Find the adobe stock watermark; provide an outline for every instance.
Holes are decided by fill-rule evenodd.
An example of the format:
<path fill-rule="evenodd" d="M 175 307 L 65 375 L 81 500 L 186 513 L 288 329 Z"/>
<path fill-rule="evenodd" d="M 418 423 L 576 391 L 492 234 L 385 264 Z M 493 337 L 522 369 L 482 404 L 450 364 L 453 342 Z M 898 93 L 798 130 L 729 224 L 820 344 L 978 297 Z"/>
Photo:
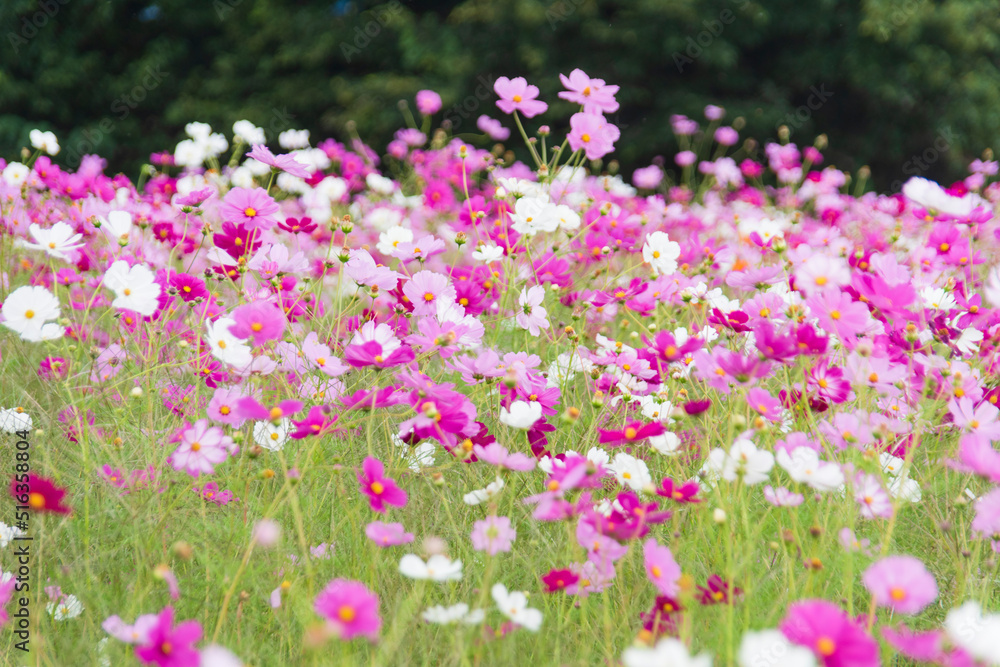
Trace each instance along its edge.
<path fill-rule="evenodd" d="M 297 117 L 288 112 L 286 107 L 279 108 L 273 107 L 271 111 L 271 116 L 267 127 L 263 128 L 266 134 L 269 138 L 276 139 L 279 134 L 292 126 L 291 121 Z"/>
<path fill-rule="evenodd" d="M 958 137 L 950 127 L 945 127 L 939 133 L 931 145 L 918 154 L 913 155 L 903 164 L 901 169 L 902 173 L 908 176 L 919 176 L 927 172 L 930 168 L 934 164 L 949 151 Z M 891 185 L 890 192 L 894 193 L 900 192 L 904 182 L 896 179 Z"/>
<path fill-rule="evenodd" d="M 119 123 L 127 118 L 146 98 L 149 92 L 157 88 L 169 73 L 161 70 L 159 65 L 147 67 L 142 78 L 138 84 L 115 99 L 110 106 L 110 110 L 114 116 L 106 116 L 95 126 L 81 133 L 82 138 L 65 151 L 67 165 L 73 168 L 77 167 L 80 163 L 82 156 L 95 150 L 105 136 L 111 135 L 117 128 Z"/>
<path fill-rule="evenodd" d="M 32 39 L 57 15 L 62 6 L 66 5 L 71 0 L 42 0 L 39 4 L 41 9 L 30 16 L 23 16 L 19 32 L 7 32 L 7 38 L 15 54 Z"/>
<path fill-rule="evenodd" d="M 736 20 L 737 14 L 731 9 L 725 8 L 720 13 L 717 19 L 702 21 L 703 30 L 693 37 L 689 36 L 687 40 L 687 44 L 683 52 L 676 51 L 671 55 L 679 73 L 683 73 L 686 66 L 691 65 L 702 56 L 705 50 L 724 32 L 725 28 Z M 731 0 L 737 10 L 745 10 L 749 4 L 751 0 Z"/>
<path fill-rule="evenodd" d="M 815 85 L 810 87 L 810 94 L 805 103 L 797 108 L 775 124 L 776 131 L 782 126 L 786 126 L 791 130 L 797 129 L 810 119 L 815 111 L 819 110 L 834 94 L 832 91 L 826 90 L 826 84 L 822 84 L 817 88 Z"/>
<path fill-rule="evenodd" d="M 578 8 L 589 0 L 556 0 L 546 8 L 545 16 L 549 23 L 551 30 L 555 31 L 560 23 L 565 21 L 576 12 Z"/>
<path fill-rule="evenodd" d="M 374 39 L 378 37 L 393 17 L 402 11 L 403 6 L 400 0 L 391 0 L 387 5 L 373 9 L 370 13 L 374 17 L 362 26 L 355 26 L 353 39 L 351 43 L 344 41 L 339 45 L 346 62 L 350 63 L 355 56 L 360 54 Z"/>
<path fill-rule="evenodd" d="M 479 110 L 483 102 L 493 97 L 493 74 L 484 76 L 480 74 L 477 78 L 478 85 L 473 93 L 444 112 L 444 120 L 450 121 L 452 133 L 457 133 L 458 128 L 468 119 Z"/>
<path fill-rule="evenodd" d="M 876 34 L 883 41 L 887 41 L 895 30 L 897 30 L 910 20 L 925 0 L 901 0 L 892 11 L 887 20 L 880 21 L 875 27 Z"/>

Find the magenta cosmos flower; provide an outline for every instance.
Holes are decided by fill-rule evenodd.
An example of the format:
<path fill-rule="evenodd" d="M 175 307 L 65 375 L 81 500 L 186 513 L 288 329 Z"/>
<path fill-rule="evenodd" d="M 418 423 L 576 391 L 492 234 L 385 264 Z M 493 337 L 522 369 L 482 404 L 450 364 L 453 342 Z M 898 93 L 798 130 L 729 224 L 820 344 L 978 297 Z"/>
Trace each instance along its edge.
<path fill-rule="evenodd" d="M 200 663 L 199 652 L 192 646 L 202 638 L 202 629 L 200 624 L 193 620 L 185 621 L 174 627 L 174 611 L 170 605 L 158 615 L 157 624 L 149 630 L 146 642 L 136 647 L 135 652 L 139 660 L 146 665 L 156 664 L 160 667 L 197 667 Z"/>
<path fill-rule="evenodd" d="M 588 160 L 598 160 L 612 151 L 614 142 L 620 138 L 620 132 L 616 126 L 607 122 L 602 115 L 581 112 L 573 115 L 570 119 L 571 131 L 567 137 L 570 147 L 574 151 L 583 149 Z"/>
<path fill-rule="evenodd" d="M 917 614 L 937 598 L 938 590 L 935 579 L 920 559 L 906 555 L 887 557 L 871 565 L 864 574 L 863 581 L 879 606 L 888 607 L 901 614 Z"/>
<path fill-rule="evenodd" d="M 511 525 L 509 517 L 488 516 L 486 519 L 474 522 L 471 538 L 474 548 L 478 551 L 483 551 L 492 556 L 500 552 L 509 552 L 513 541 L 516 537 L 516 531 Z"/>
<path fill-rule="evenodd" d="M 824 667 L 879 667 L 879 646 L 870 635 L 851 620 L 846 613 L 834 604 L 824 600 L 811 600 L 793 604 L 780 627 L 781 632 L 793 643 L 811 649 Z"/>
<path fill-rule="evenodd" d="M 511 80 L 506 77 L 500 77 L 495 81 L 494 88 L 495 92 L 501 99 L 497 101 L 497 106 L 506 113 L 511 114 L 518 110 L 526 117 L 530 118 L 545 112 L 549 108 L 547 104 L 536 99 L 539 93 L 537 86 L 529 85 L 524 77 L 518 77 Z"/>
<path fill-rule="evenodd" d="M 231 453 L 235 453 L 235 446 L 232 439 L 219 428 L 211 425 L 208 419 L 201 419 L 181 434 L 179 447 L 169 456 L 168 461 L 176 470 L 184 471 L 196 478 L 202 473 L 210 474 L 214 472 L 214 466 L 225 461 Z"/>
<path fill-rule="evenodd" d="M 488 464 L 516 471 L 529 471 L 535 469 L 536 460 L 520 452 L 510 453 L 508 449 L 498 443 L 494 442 L 485 446 L 477 444 L 473 446 L 473 451 L 478 458 Z"/>
<path fill-rule="evenodd" d="M 280 307 L 273 302 L 263 301 L 255 301 L 236 308 L 231 315 L 236 324 L 231 325 L 229 331 L 233 336 L 243 339 L 252 338 L 254 347 L 268 341 L 278 340 L 282 337 L 286 323 L 286 318 Z"/>
<path fill-rule="evenodd" d="M 364 636 L 374 641 L 377 637 L 382 622 L 378 612 L 379 602 L 378 597 L 369 591 L 365 585 L 360 582 L 342 579 L 335 579 L 329 583 L 315 599 L 314 608 L 317 613 L 328 620 L 341 639 L 348 640 L 359 635 Z"/>
<path fill-rule="evenodd" d="M 277 203 L 261 188 L 248 189 L 237 187 L 229 191 L 223 199 L 220 211 L 224 220 L 235 225 L 242 225 L 248 229 L 260 229 L 267 230 L 274 226 L 278 221 L 274 216 L 279 210 Z"/>
<path fill-rule="evenodd" d="M 407 493 L 398 487 L 392 479 L 384 476 L 384 466 L 377 458 L 368 457 L 364 461 L 362 471 L 357 473 L 357 477 L 363 493 L 368 496 L 371 507 L 374 511 L 385 513 L 387 504 L 397 507 L 404 507 L 408 499 Z"/>
<path fill-rule="evenodd" d="M 405 531 L 405 529 L 402 523 L 385 523 L 378 521 L 374 521 L 367 525 L 365 531 L 366 536 L 382 548 L 410 543 L 414 541 L 414 535 Z"/>

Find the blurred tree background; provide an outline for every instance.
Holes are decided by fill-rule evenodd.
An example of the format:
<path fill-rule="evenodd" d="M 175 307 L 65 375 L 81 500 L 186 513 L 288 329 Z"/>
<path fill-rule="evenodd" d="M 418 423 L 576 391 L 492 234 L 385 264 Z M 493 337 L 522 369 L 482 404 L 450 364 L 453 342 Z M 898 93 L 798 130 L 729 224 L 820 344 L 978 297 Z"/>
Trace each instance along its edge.
<path fill-rule="evenodd" d="M 526 76 L 552 106 L 544 121 L 560 133 L 575 107 L 555 97 L 561 86 L 557 75 L 576 68 L 620 86 L 621 110 L 610 119 L 623 129 L 615 156 L 627 173 L 661 155 L 670 167 L 676 147 L 668 117 L 679 112 L 699 119 L 706 103 L 724 105 L 728 119 L 745 118 L 742 136 L 775 141 L 780 124 L 790 127 L 793 141 L 805 146 L 821 133 L 829 135 L 828 160 L 849 171 L 870 164 L 876 187 L 888 189 L 916 173 L 949 182 L 964 175 L 964 166 L 1000 137 L 1000 16 L 996 0 L 510 0 L 364 2 L 360 0 L 3 0 L 0 5 L 3 40 L 0 62 L 0 145 L 7 156 L 17 153 L 33 127 L 55 130 L 64 149 L 56 161 L 73 166 L 82 153 L 96 152 L 109 159 L 111 168 L 134 177 L 150 153 L 174 147 L 189 120 L 205 121 L 230 136 L 233 122 L 245 118 L 266 129 L 273 146 L 278 132 L 290 128 L 311 129 L 313 143 L 327 136 L 345 140 L 351 119 L 364 141 L 381 151 L 404 121 L 397 103 L 428 87 L 441 93 L 445 107 L 435 120 L 449 119 L 455 132 L 473 141 L 477 116 L 485 113 L 511 123 L 497 110 L 491 82 L 498 76 Z"/>

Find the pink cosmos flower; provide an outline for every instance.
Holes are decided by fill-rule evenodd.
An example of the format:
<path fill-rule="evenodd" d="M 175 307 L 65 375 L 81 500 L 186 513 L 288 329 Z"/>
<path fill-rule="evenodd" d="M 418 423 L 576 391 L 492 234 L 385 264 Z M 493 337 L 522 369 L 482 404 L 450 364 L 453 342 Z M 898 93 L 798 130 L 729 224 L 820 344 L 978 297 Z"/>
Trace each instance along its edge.
<path fill-rule="evenodd" d="M 638 188 L 653 190 L 661 183 L 664 175 L 663 170 L 658 166 L 654 164 L 644 168 L 636 169 L 633 174 L 633 185 Z"/>
<path fill-rule="evenodd" d="M 614 97 L 620 87 L 616 85 L 606 85 L 604 79 L 592 79 L 579 69 L 574 69 L 568 77 L 560 73 L 560 80 L 568 90 L 558 93 L 559 97 L 575 103 L 583 105 L 583 111 L 587 113 L 613 113 L 618 110 L 619 104 Z"/>
<path fill-rule="evenodd" d="M 1000 486 L 976 500 L 974 507 L 976 514 L 971 524 L 972 530 L 984 537 L 989 538 L 1000 533 Z"/>
<path fill-rule="evenodd" d="M 377 545 L 383 548 L 410 543 L 414 541 L 414 534 L 406 532 L 402 523 L 386 523 L 375 521 L 367 525 L 365 531 L 366 536 L 370 539 Z"/>
<path fill-rule="evenodd" d="M 542 305 L 545 294 L 545 288 L 539 285 L 535 285 L 530 288 L 522 288 L 518 301 L 518 311 L 515 319 L 518 325 L 529 332 L 533 336 L 539 336 L 541 329 L 548 329 L 550 325 L 547 316 L 547 311 Z"/>
<path fill-rule="evenodd" d="M 968 397 L 952 398 L 947 405 L 955 424 L 965 432 L 972 433 L 992 441 L 1000 440 L 1000 422 L 998 418 L 1000 410 L 986 400 L 974 407 L 974 402 Z"/>
<path fill-rule="evenodd" d="M 495 141 L 506 141 L 510 136 L 510 129 L 505 127 L 497 120 L 485 115 L 481 115 L 477 120 L 477 127 Z"/>
<path fill-rule="evenodd" d="M 247 396 L 238 400 L 236 407 L 236 412 L 238 416 L 244 419 L 263 421 L 270 421 L 276 424 L 284 418 L 289 417 L 303 408 L 303 403 L 297 400 L 291 399 L 285 400 L 270 408 L 260 404 L 255 398 Z"/>
<path fill-rule="evenodd" d="M 201 419 L 181 434 L 179 447 L 169 456 L 168 461 L 176 470 L 188 472 L 192 477 L 197 477 L 202 473 L 210 474 L 214 472 L 214 466 L 225 461 L 230 454 L 236 454 L 236 449 L 233 440 L 218 427 L 210 426 L 209 419 Z"/>
<path fill-rule="evenodd" d="M 415 355 L 411 347 L 403 345 L 390 326 L 385 323 L 377 324 L 373 321 L 368 321 L 356 331 L 350 345 L 344 349 L 344 359 L 350 366 L 357 367 L 369 366 L 373 365 L 379 368 L 386 368 L 407 363 L 413 360 Z"/>
<path fill-rule="evenodd" d="M 13 595 L 15 586 L 17 582 L 16 578 L 12 576 L 4 582 L 0 582 L 0 628 L 9 622 L 9 614 L 6 609 L 6 607 Z"/>
<path fill-rule="evenodd" d="M 356 636 L 364 636 L 373 641 L 377 638 L 382 622 L 378 612 L 379 600 L 364 584 L 356 581 L 341 579 L 333 579 L 316 598 L 314 604 L 315 611 L 329 622 L 338 636 L 344 640 L 349 640 Z"/>
<path fill-rule="evenodd" d="M 423 115 L 427 116 L 432 115 L 441 109 L 442 105 L 442 101 L 439 94 L 431 90 L 422 90 L 417 92 L 415 100 L 418 111 Z"/>
<path fill-rule="evenodd" d="M 751 408 L 767 419 L 776 422 L 781 420 L 781 415 L 784 411 L 784 407 L 779 400 L 770 395 L 766 390 L 756 387 L 751 389 L 747 393 L 747 401 Z"/>
<path fill-rule="evenodd" d="M 333 415 L 327 406 L 312 406 L 305 419 L 298 421 L 292 420 L 296 430 L 289 434 L 292 439 L 301 439 L 312 436 L 321 436 L 335 431 L 339 415 Z"/>
<path fill-rule="evenodd" d="M 598 160 L 614 150 L 613 144 L 620 138 L 620 132 L 616 125 L 608 123 L 602 115 L 581 112 L 573 115 L 570 119 L 571 131 L 567 137 L 570 148 L 574 151 L 583 149 L 588 160 Z"/>
<path fill-rule="evenodd" d="M 938 590 L 934 576 L 927 569 L 921 560 L 912 556 L 901 555 L 887 557 L 873 564 L 864 572 L 863 581 L 879 606 L 888 607 L 895 612 L 903 614 L 917 614 L 937 598 Z"/>
<path fill-rule="evenodd" d="M 494 83 L 494 90 L 500 98 L 497 102 L 497 106 L 506 113 L 511 114 L 519 110 L 525 117 L 530 118 L 545 112 L 548 108 L 547 104 L 536 99 L 540 91 L 536 86 L 528 84 L 525 78 L 517 77 L 512 80 L 505 77 L 499 77 Z"/>
<path fill-rule="evenodd" d="M 891 516 L 893 511 L 892 504 L 889 496 L 875 475 L 864 473 L 859 473 L 855 481 L 855 499 L 858 504 L 860 513 L 864 518 L 871 519 L 876 517 L 887 518 Z"/>
<path fill-rule="evenodd" d="M 413 275 L 410 280 L 404 283 L 402 289 L 403 293 L 413 306 L 413 314 L 417 316 L 430 315 L 436 315 L 439 303 L 449 304 L 454 302 L 456 298 L 456 293 L 447 276 L 432 271 L 424 270 Z"/>
<path fill-rule="evenodd" d="M 764 497 L 768 502 L 777 507 L 796 507 L 800 505 L 804 502 L 804 496 L 791 491 L 784 487 L 780 487 L 776 489 L 769 485 L 764 488 Z"/>
<path fill-rule="evenodd" d="M 867 306 L 862 303 L 853 301 L 849 293 L 837 289 L 826 289 L 809 297 L 806 302 L 814 316 L 818 317 L 820 325 L 825 331 L 834 333 L 846 343 L 854 339 L 858 333 L 863 332 L 867 326 L 870 316 Z"/>
<path fill-rule="evenodd" d="M 150 628 L 145 642 L 135 648 L 135 655 L 145 665 L 155 664 L 159 667 L 197 667 L 200 663 L 200 658 L 197 650 L 192 646 L 202 638 L 202 629 L 199 622 L 192 620 L 185 621 L 174 627 L 174 612 L 171 606 L 167 606 L 158 616 L 156 625 Z"/>
<path fill-rule="evenodd" d="M 245 420 L 237 414 L 236 410 L 238 401 L 245 396 L 238 387 L 227 388 L 223 387 L 217 387 L 214 392 L 206 410 L 208 417 L 214 421 L 239 428 Z"/>
<path fill-rule="evenodd" d="M 838 257 L 834 258 L 820 253 L 810 255 L 795 272 L 795 288 L 810 296 L 830 288 L 838 288 L 849 284 L 851 276 L 850 268 L 845 260 Z"/>
<path fill-rule="evenodd" d="M 674 597 L 679 593 L 680 589 L 678 581 L 681 575 L 681 568 L 676 562 L 669 547 L 659 545 L 655 538 L 650 537 L 643 545 L 646 574 L 662 595 Z"/>
<path fill-rule="evenodd" d="M 145 614 L 139 616 L 133 625 L 128 625 L 117 615 L 110 616 L 102 624 L 102 628 L 111 636 L 123 642 L 130 644 L 149 644 L 149 636 L 152 629 L 158 625 L 159 617 L 155 614 Z"/>
<path fill-rule="evenodd" d="M 271 167 L 284 171 L 293 176 L 304 179 L 310 179 L 311 173 L 305 165 L 299 162 L 291 155 L 282 155 L 276 156 L 268 149 L 266 145 L 260 144 L 252 146 L 254 147 L 246 156 Z"/>
<path fill-rule="evenodd" d="M 477 551 L 483 551 L 492 556 L 500 552 L 509 552 L 513 541 L 516 537 L 516 530 L 511 527 L 511 520 L 507 517 L 500 517 L 490 515 L 485 520 L 475 521 L 471 535 L 473 546 Z"/>
<path fill-rule="evenodd" d="M 278 305 L 273 302 L 259 300 L 236 307 L 231 316 L 235 323 L 230 325 L 229 333 L 238 338 L 244 339 L 252 338 L 254 347 L 260 345 L 268 341 L 281 339 L 287 321 L 284 313 Z"/>
<path fill-rule="evenodd" d="M 822 600 L 810 600 L 796 603 L 791 605 L 780 629 L 789 641 L 812 650 L 824 667 L 880 667 L 879 646 L 866 631 L 854 623 L 843 610 L 832 603 Z"/>
<path fill-rule="evenodd" d="M 275 215 L 279 210 L 278 204 L 261 188 L 248 189 L 237 187 L 227 193 L 220 208 L 220 212 L 226 222 L 252 230 L 258 229 L 267 230 L 274 226 L 278 221 Z"/>
<path fill-rule="evenodd" d="M 356 474 L 363 493 L 368 496 L 371 507 L 374 511 L 382 513 L 386 512 L 386 504 L 398 507 L 404 507 L 408 499 L 407 493 L 398 487 L 392 479 L 384 476 L 384 466 L 378 459 L 371 457 L 366 457 L 361 471 Z"/>
<path fill-rule="evenodd" d="M 529 471 L 535 469 L 536 460 L 520 452 L 510 453 L 508 449 L 496 442 L 486 446 L 478 445 L 473 445 L 473 451 L 478 458 L 488 464 L 516 471 Z"/>
<path fill-rule="evenodd" d="M 954 468 L 967 472 L 971 472 L 984 477 L 995 483 L 1000 483 L 1000 453 L 995 450 L 988 440 L 975 434 L 967 434 L 959 440 L 959 462 L 948 462 Z"/>

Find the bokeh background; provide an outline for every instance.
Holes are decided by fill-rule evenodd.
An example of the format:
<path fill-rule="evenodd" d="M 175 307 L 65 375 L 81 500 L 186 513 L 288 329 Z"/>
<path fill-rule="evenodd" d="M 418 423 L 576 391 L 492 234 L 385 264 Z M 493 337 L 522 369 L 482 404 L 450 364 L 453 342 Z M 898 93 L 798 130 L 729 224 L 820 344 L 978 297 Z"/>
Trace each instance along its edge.
<path fill-rule="evenodd" d="M 405 0 L 1 0 L 0 5 L 0 146 L 7 157 L 27 143 L 30 128 L 55 130 L 64 149 L 55 161 L 72 167 L 82 154 L 96 152 L 109 159 L 109 170 L 135 177 L 151 152 L 173 149 L 188 121 L 203 121 L 231 136 L 232 122 L 245 118 L 266 129 L 272 146 L 280 130 L 309 128 L 314 143 L 326 137 L 349 139 L 353 120 L 357 134 L 380 152 L 405 120 L 397 104 L 425 88 L 437 90 L 445 101 L 437 122 L 447 118 L 456 134 L 489 145 L 474 126 L 480 113 L 500 117 L 490 85 L 497 76 L 526 76 L 552 106 L 544 121 L 561 132 L 576 107 L 558 100 L 559 75 L 576 68 L 620 86 L 621 110 L 611 118 L 623 131 L 614 156 L 625 173 L 659 159 L 671 166 L 676 144 L 670 130 L 669 115 L 679 113 L 699 118 L 706 103 L 722 104 L 743 135 L 764 143 L 777 139 L 779 125 L 788 126 L 793 141 L 805 146 L 821 133 L 829 136 L 828 161 L 851 172 L 869 164 L 874 188 L 888 191 L 913 174 L 950 182 L 964 175 L 964 166 L 1000 138 L 1000 5 L 997 0 L 475 0 L 428 2 Z"/>

